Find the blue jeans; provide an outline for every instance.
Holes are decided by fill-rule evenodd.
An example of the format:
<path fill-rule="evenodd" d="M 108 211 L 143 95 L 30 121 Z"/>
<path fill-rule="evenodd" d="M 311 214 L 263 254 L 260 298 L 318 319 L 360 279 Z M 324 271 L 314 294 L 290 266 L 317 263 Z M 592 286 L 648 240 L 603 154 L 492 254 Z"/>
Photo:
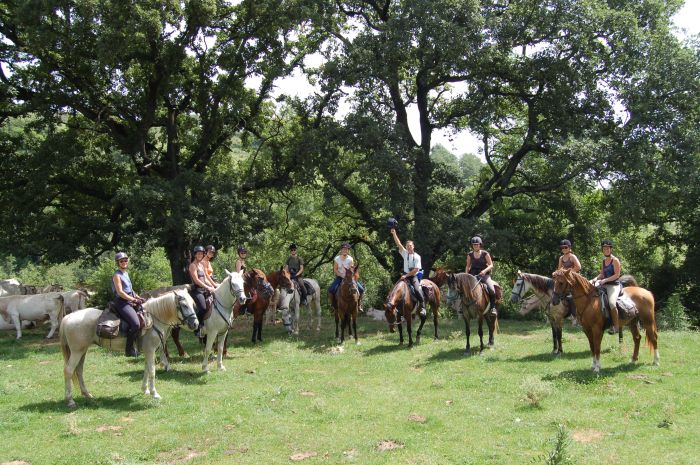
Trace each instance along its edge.
<path fill-rule="evenodd" d="M 331 285 L 328 290 L 329 293 L 334 295 L 337 292 L 338 288 L 342 281 L 342 277 L 336 276 L 335 279 Z M 363 285 L 358 281 L 355 283 L 357 284 L 360 295 L 361 296 L 363 295 L 364 291 L 365 290 Z"/>

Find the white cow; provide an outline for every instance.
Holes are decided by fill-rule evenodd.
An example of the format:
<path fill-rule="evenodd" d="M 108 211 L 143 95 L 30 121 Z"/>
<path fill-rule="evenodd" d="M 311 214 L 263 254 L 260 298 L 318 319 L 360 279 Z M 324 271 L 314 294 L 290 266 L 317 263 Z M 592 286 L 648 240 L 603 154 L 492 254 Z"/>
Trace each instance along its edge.
<path fill-rule="evenodd" d="M 21 287 L 21 282 L 15 278 L 6 279 L 0 280 L 0 297 L 4 296 L 13 295 L 17 295 L 21 294 L 20 285 Z"/>
<path fill-rule="evenodd" d="M 10 321 L 14 324 L 17 334 L 17 339 L 21 339 L 22 333 L 21 321 L 43 321 L 48 317 L 51 323 L 51 327 L 47 338 L 51 338 L 58 327 L 60 320 L 64 313 L 64 300 L 62 295 L 57 292 L 53 293 L 0 297 L 0 316 L 6 320 Z"/>
<path fill-rule="evenodd" d="M 87 304 L 88 296 L 87 292 L 82 290 L 71 290 L 60 293 L 64 301 L 65 315 L 81 309 L 86 308 Z"/>
<path fill-rule="evenodd" d="M 15 325 L 10 321 L 6 321 L 1 315 L 0 318 L 0 330 L 15 330 Z M 26 329 L 33 326 L 33 322 L 23 321 L 22 320 L 21 325 L 22 329 Z"/>

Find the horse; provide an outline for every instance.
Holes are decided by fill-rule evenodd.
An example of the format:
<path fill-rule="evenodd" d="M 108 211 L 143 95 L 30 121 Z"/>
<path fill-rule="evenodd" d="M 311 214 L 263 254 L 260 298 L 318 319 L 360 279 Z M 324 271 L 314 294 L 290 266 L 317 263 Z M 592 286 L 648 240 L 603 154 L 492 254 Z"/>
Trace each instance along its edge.
<path fill-rule="evenodd" d="M 313 326 L 313 321 L 316 317 L 316 331 L 321 331 L 322 314 L 322 310 L 320 301 L 321 297 L 320 287 L 316 279 L 308 278 L 301 278 L 309 288 L 309 285 L 314 292 L 311 294 L 307 294 L 307 300 L 305 304 L 300 303 L 299 308 L 305 307 L 308 315 L 307 330 L 311 330 Z M 269 320 L 274 321 L 274 315 L 279 307 L 280 296 L 279 293 L 279 282 L 280 270 L 267 274 L 267 279 L 275 290 L 274 296 L 270 299 L 267 311 Z M 296 312 L 295 318 L 300 321 L 300 312 Z M 296 281 L 291 281 L 294 286 Z"/>
<path fill-rule="evenodd" d="M 488 293 L 484 286 L 478 278 L 467 273 L 448 274 L 448 293 L 447 298 L 448 302 L 454 304 L 459 299 L 459 304 L 462 309 L 462 315 L 465 322 L 466 340 L 465 356 L 471 355 L 470 342 L 470 319 L 474 318 L 478 318 L 478 332 L 480 340 L 480 353 L 484 350 L 483 336 L 483 321 L 486 320 L 489 333 L 488 348 L 494 348 L 494 334 L 498 327 L 497 316 L 488 311 L 489 303 Z M 496 304 L 501 303 L 501 295 L 502 291 L 499 285 L 496 284 Z"/>
<path fill-rule="evenodd" d="M 0 297 L 0 314 L 5 320 L 14 324 L 16 332 L 16 339 L 19 340 L 22 336 L 22 321 L 33 321 L 38 322 L 43 321 L 48 317 L 51 323 L 51 327 L 46 338 L 50 339 L 53 335 L 65 313 L 64 298 L 60 293 L 56 292 L 51 293 L 30 295 L 15 295 Z"/>
<path fill-rule="evenodd" d="M 412 329 L 412 314 L 417 307 L 418 303 L 410 291 L 408 282 L 404 279 L 400 279 L 394 286 L 388 295 L 384 305 L 386 319 L 389 325 L 389 331 L 394 333 L 394 325 L 399 327 L 400 346 L 404 342 L 402 320 L 406 320 L 406 324 L 409 341 L 409 348 L 413 346 Z M 433 315 L 434 329 L 434 338 L 438 340 L 438 315 L 441 297 L 440 292 L 439 285 L 429 279 L 424 279 L 419 282 L 424 292 L 425 303 L 429 305 Z M 423 327 L 427 318 L 427 316 L 420 316 L 420 324 L 416 333 L 416 343 L 419 343 Z M 427 288 L 433 290 L 426 292 Z"/>
<path fill-rule="evenodd" d="M 348 327 L 350 337 L 350 324 L 352 319 L 352 334 L 354 334 L 356 345 L 360 344 L 358 340 L 356 322 L 359 311 L 359 290 L 355 278 L 357 267 L 345 269 L 345 274 L 338 288 L 337 297 L 337 309 L 335 313 L 336 329 L 336 340 L 339 339 L 340 345 L 344 344 L 344 336 L 345 328 Z M 341 321 L 340 339 L 338 333 L 338 324 Z"/>
<path fill-rule="evenodd" d="M 544 308 L 551 326 L 553 341 L 553 348 L 552 355 L 559 356 L 563 354 L 562 340 L 563 322 L 568 312 L 566 305 L 561 301 L 557 306 L 551 303 L 554 284 L 554 280 L 547 277 L 535 274 L 523 273 L 518 271 L 514 285 L 511 292 L 511 302 L 516 303 L 531 291 L 533 292 L 534 300 L 530 306 L 525 306 L 521 307 L 520 315 L 526 315 L 533 307 L 538 306 Z"/>
<path fill-rule="evenodd" d="M 234 305 L 237 301 L 239 305 L 243 305 L 247 299 L 245 295 L 243 279 L 242 273 L 225 271 L 227 276 L 219 285 L 213 293 L 213 306 L 210 317 L 201 322 L 201 328 L 200 333 L 206 336 L 202 367 L 203 372 L 209 373 L 208 358 L 214 342 L 218 337 L 217 348 L 217 361 L 218 369 L 222 371 L 226 370 L 222 362 L 225 339 L 228 332 L 232 327 L 232 323 L 234 318 Z"/>
<path fill-rule="evenodd" d="M 262 334 L 263 318 L 268 307 L 270 301 L 274 294 L 274 290 L 267 280 L 265 273 L 258 269 L 254 268 L 243 274 L 244 290 L 245 295 L 248 296 L 246 303 L 248 311 L 253 314 L 253 332 L 251 341 L 254 345 L 257 341 L 262 342 Z M 234 317 L 238 317 L 240 313 L 241 305 L 236 304 L 234 307 Z M 227 355 L 228 341 L 228 333 L 224 345 L 224 355 Z"/>
<path fill-rule="evenodd" d="M 147 301 L 143 304 L 144 312 L 152 316 L 153 326 L 140 335 L 139 342 L 145 356 L 145 364 L 142 390 L 145 395 L 152 395 L 154 399 L 161 399 L 155 388 L 155 350 L 162 345 L 171 326 L 185 322 L 193 330 L 197 328 L 198 322 L 194 308 L 194 301 L 186 291 L 176 291 Z M 92 398 L 85 385 L 83 377 L 83 370 L 87 349 L 94 343 L 101 345 L 102 340 L 96 333 L 96 325 L 104 310 L 93 308 L 87 308 L 70 313 L 63 318 L 59 330 L 59 338 L 64 360 L 65 397 L 68 407 L 74 408 L 76 404 L 72 395 L 72 381 L 78 383 L 84 397 Z"/>
<path fill-rule="evenodd" d="M 282 311 L 282 320 L 285 328 L 289 335 L 299 335 L 299 317 L 300 295 L 298 290 L 294 285 L 291 279 L 289 271 L 283 266 L 277 273 L 277 281 L 280 293 L 278 305 L 278 309 Z"/>
<path fill-rule="evenodd" d="M 558 270 L 553 274 L 554 280 L 554 286 L 552 302 L 556 304 L 571 291 L 577 310 L 577 317 L 588 339 L 592 357 L 592 369 L 595 373 L 599 373 L 601 368 L 600 359 L 600 349 L 606 322 L 601 306 L 598 289 L 594 286 L 583 276 L 570 270 Z M 655 304 L 653 295 L 647 290 L 640 287 L 630 286 L 623 289 L 624 294 L 628 295 L 634 303 L 639 313 L 633 316 L 626 316 L 620 311 L 620 326 L 629 325 L 634 341 L 634 350 L 631 363 L 635 363 L 638 359 L 641 336 L 638 323 L 641 321 L 645 329 L 647 346 L 654 351 L 653 365 L 659 365 L 658 336 L 655 320 L 654 308 Z"/>

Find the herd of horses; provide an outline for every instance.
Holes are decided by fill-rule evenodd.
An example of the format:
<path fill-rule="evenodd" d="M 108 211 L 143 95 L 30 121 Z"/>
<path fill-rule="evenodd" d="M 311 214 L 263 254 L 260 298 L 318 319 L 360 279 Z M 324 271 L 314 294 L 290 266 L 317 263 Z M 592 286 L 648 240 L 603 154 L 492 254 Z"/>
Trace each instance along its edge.
<path fill-rule="evenodd" d="M 238 273 L 226 271 L 226 277 L 213 294 L 213 305 L 200 322 L 197 318 L 194 303 L 185 286 L 165 288 L 143 294 L 150 297 L 144 304 L 144 312 L 150 315 L 153 323 L 142 330 L 139 343 L 145 358 L 145 365 L 142 389 L 145 394 L 160 398 L 155 388 L 155 351 L 162 347 L 161 360 L 167 371 L 169 365 L 166 341 L 171 335 L 181 356 L 187 356 L 179 339 L 180 325 L 187 325 L 192 331 L 199 327 L 204 339 L 202 370 L 207 373 L 210 353 L 216 342 L 218 368 L 224 371 L 223 358 L 226 352 L 227 337 L 235 319 L 246 309 L 253 316 L 252 344 L 262 341 L 262 329 L 266 312 L 275 302 L 282 315 L 282 322 L 289 335 L 299 334 L 300 308 L 300 294 L 286 267 L 267 274 L 258 269 Z M 595 373 L 600 371 L 600 346 L 607 322 L 597 288 L 581 275 L 570 270 L 559 270 L 550 277 L 518 272 L 511 293 L 511 303 L 523 302 L 523 310 L 538 306 L 545 309 L 552 328 L 553 355 L 562 355 L 562 324 L 568 311 L 562 299 L 570 295 L 576 307 L 576 317 L 588 339 Z M 477 320 L 481 351 L 485 349 L 483 327 L 485 321 L 488 331 L 488 348 L 494 347 L 494 336 L 498 329 L 498 316 L 489 311 L 488 294 L 484 284 L 476 277 L 466 273 L 451 273 L 439 268 L 431 277 L 421 280 L 421 287 L 434 322 L 434 337 L 438 339 L 438 314 L 442 296 L 441 288 L 447 287 L 446 300 L 464 319 L 466 336 L 465 356 L 470 355 L 470 320 Z M 111 345 L 111 341 L 98 338 L 95 328 L 102 309 L 89 308 L 65 314 L 60 323 L 59 337 L 64 360 L 65 398 L 70 408 L 76 406 L 72 394 L 72 382 L 78 383 L 84 397 L 91 397 L 83 381 L 83 368 L 86 352 L 91 344 Z M 633 363 L 638 360 L 641 337 L 639 325 L 644 326 L 647 344 L 654 354 L 654 366 L 659 364 L 658 338 L 654 312 L 654 298 L 650 292 L 642 288 L 630 276 L 624 284 L 623 290 L 634 303 L 636 311 L 621 317 L 620 322 L 631 330 L 634 342 Z M 428 317 L 418 312 L 418 301 L 407 280 L 399 280 L 390 291 L 384 304 L 384 314 L 391 333 L 398 327 L 400 345 L 404 342 L 403 327 L 405 323 L 409 347 L 413 346 L 413 319 L 419 319 L 415 342 L 419 344 L 422 329 Z M 345 329 L 358 345 L 357 318 L 360 311 L 361 299 L 357 284 L 358 267 L 346 270 L 337 293 L 331 301 L 336 325 L 335 337 L 340 344 L 345 343 Z M 305 278 L 305 282 L 312 290 L 305 304 L 310 316 L 308 329 L 316 317 L 316 331 L 321 327 L 321 291 L 317 281 Z M 496 285 L 496 304 L 502 303 L 502 288 Z"/>

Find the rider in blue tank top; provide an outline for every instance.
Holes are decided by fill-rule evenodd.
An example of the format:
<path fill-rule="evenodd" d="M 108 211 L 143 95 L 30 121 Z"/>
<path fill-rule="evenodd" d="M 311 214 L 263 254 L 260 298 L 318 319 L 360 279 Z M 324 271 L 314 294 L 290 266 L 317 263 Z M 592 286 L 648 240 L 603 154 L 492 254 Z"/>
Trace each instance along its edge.
<path fill-rule="evenodd" d="M 612 254 L 613 243 L 609 240 L 602 240 L 601 247 L 604 257 L 602 264 L 601 271 L 597 277 L 592 280 L 592 283 L 597 286 L 602 286 L 605 290 L 608 297 L 609 306 L 612 322 L 612 327 L 607 331 L 611 334 L 617 333 L 619 326 L 619 316 L 616 304 L 617 298 L 621 289 L 619 278 L 621 274 L 621 265 L 619 259 Z"/>
<path fill-rule="evenodd" d="M 138 333 L 140 325 L 136 310 L 144 300 L 135 293 L 127 270 L 128 269 L 129 259 L 126 253 L 120 252 L 115 255 L 115 260 L 119 268 L 113 274 L 111 286 L 115 299 L 115 304 L 117 312 L 121 319 L 126 322 L 128 329 L 127 328 L 125 355 L 133 357 L 138 356 L 138 352 L 134 346 Z"/>

